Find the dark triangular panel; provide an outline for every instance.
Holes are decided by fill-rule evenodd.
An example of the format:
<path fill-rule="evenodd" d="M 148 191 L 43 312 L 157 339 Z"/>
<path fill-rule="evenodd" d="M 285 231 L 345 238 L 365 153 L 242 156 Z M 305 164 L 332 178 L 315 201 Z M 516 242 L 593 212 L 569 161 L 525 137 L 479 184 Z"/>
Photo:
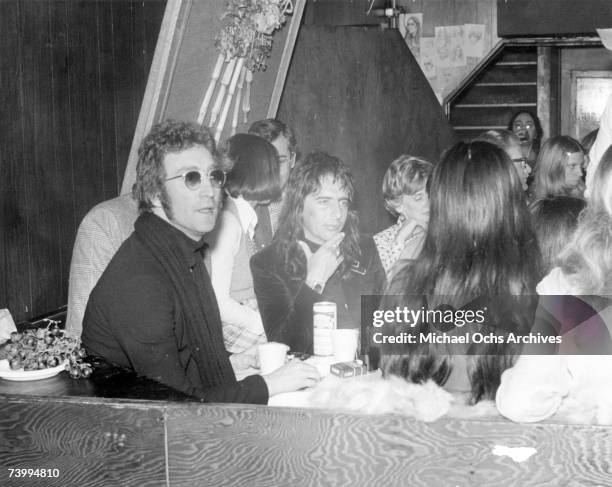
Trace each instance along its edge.
<path fill-rule="evenodd" d="M 389 224 L 389 217 L 382 202 L 381 185 L 383 176 L 390 162 L 402 153 L 423 156 L 435 163 L 442 151 L 451 145 L 455 136 L 428 82 L 397 30 L 383 30 L 377 27 L 337 27 L 303 26 L 299 34 L 277 117 L 290 124 L 296 132 L 301 153 L 321 149 L 339 157 L 353 167 L 358 191 L 358 206 L 364 231 L 375 232 Z"/>

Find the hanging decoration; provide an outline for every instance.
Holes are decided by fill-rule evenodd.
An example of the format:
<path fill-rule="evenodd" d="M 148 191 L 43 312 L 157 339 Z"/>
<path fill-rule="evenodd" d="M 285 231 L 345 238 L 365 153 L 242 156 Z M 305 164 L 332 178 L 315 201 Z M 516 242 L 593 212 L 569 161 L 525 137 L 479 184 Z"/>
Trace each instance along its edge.
<path fill-rule="evenodd" d="M 214 42 L 219 54 L 215 65 L 197 117 L 197 122 L 202 125 L 207 121 L 211 130 L 215 127 L 215 141 L 219 141 L 233 101 L 235 103 L 231 123 L 231 135 L 235 133 L 238 124 L 240 108 L 242 108 L 244 123 L 247 123 L 250 106 L 250 94 L 254 71 L 266 70 L 266 61 L 271 52 L 273 33 L 285 24 L 287 16 L 293 12 L 292 0 L 228 0 L 226 10 L 222 18 L 222 29 Z M 214 98 L 210 112 L 208 110 Z"/>

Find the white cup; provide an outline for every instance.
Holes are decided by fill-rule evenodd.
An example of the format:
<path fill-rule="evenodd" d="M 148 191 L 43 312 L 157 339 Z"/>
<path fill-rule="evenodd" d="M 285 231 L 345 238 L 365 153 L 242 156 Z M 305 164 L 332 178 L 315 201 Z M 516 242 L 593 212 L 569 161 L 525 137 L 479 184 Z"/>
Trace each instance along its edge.
<path fill-rule="evenodd" d="M 335 362 L 346 362 L 354 360 L 358 345 L 359 335 L 359 329 L 336 329 L 332 331 L 333 354 Z"/>
<path fill-rule="evenodd" d="M 260 368 L 260 374 L 265 375 L 271 373 L 284 365 L 289 347 L 285 344 L 274 342 L 269 342 L 258 345 L 258 352 Z"/>

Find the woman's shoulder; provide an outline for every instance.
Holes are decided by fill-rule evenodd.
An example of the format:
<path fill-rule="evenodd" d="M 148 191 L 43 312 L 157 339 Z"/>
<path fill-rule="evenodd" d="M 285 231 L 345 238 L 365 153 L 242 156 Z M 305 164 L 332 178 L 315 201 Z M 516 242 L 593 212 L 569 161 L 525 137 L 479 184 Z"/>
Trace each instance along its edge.
<path fill-rule="evenodd" d="M 540 281 L 536 287 L 537 294 L 542 295 L 556 295 L 579 294 L 578 290 L 572 285 L 563 271 L 560 267 L 555 267 Z"/>

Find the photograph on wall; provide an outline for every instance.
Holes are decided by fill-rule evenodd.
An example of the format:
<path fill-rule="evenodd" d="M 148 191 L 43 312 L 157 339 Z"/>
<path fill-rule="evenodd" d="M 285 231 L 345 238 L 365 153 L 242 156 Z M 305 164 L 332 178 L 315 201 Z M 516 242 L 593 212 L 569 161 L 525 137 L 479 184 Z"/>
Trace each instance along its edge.
<path fill-rule="evenodd" d="M 443 67 L 437 69 L 436 84 L 435 82 L 436 87 L 435 91 L 440 93 L 445 96 L 455 87 L 456 81 L 456 70 L 451 67 Z"/>
<path fill-rule="evenodd" d="M 415 59 L 419 60 L 420 56 L 420 45 L 423 14 L 421 13 L 407 13 L 399 15 L 399 26 L 400 32 L 410 50 L 415 58 Z"/>
<path fill-rule="evenodd" d="M 422 37 L 420 44 L 420 51 L 421 55 L 420 60 L 420 65 L 423 72 L 427 78 L 431 80 L 436 77 L 435 50 L 434 37 Z"/>
<path fill-rule="evenodd" d="M 483 58 L 484 53 L 484 40 L 485 28 L 484 24 L 465 24 L 463 29 L 464 35 L 464 53 L 465 57 Z"/>
<path fill-rule="evenodd" d="M 572 106 L 575 112 L 574 118 L 575 122 L 575 131 L 572 135 L 580 140 L 591 131 L 599 127 L 599 123 L 605 104 L 605 102 L 612 93 L 612 73 L 607 71 L 574 71 L 571 73 L 572 83 Z"/>
<path fill-rule="evenodd" d="M 464 53 L 463 40 L 463 26 L 439 26 L 435 28 L 435 40 L 437 64 L 438 68 L 466 66 L 466 62 Z"/>

